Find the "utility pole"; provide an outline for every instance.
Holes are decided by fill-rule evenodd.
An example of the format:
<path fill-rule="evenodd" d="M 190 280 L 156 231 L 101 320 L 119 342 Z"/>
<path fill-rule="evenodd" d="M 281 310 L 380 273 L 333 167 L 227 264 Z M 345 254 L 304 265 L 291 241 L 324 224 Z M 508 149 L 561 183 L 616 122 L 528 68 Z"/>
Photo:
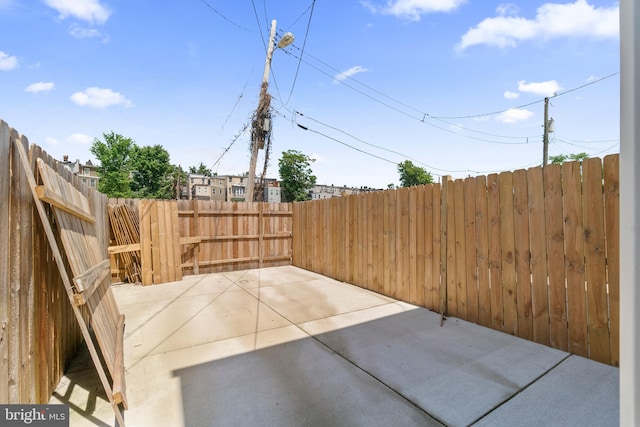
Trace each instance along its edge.
<path fill-rule="evenodd" d="M 263 107 L 267 99 L 267 92 L 271 61 L 275 44 L 276 24 L 276 20 L 272 20 L 270 35 L 267 49 L 267 53 L 262 83 L 260 92 L 256 123 L 252 128 L 251 137 L 252 137 L 251 146 L 251 156 L 248 181 L 245 200 L 251 202 L 255 201 L 254 200 L 255 172 L 258 154 L 258 151 L 264 147 L 264 138 L 265 130 L 268 130 L 268 123 L 265 123 L 265 117 L 261 117 L 263 112 Z"/>
<path fill-rule="evenodd" d="M 543 141 L 543 160 L 542 167 L 546 166 L 548 162 L 548 139 L 549 127 L 548 112 L 548 108 L 549 98 L 545 96 L 544 101 L 544 121 L 543 128 L 544 126 Z"/>

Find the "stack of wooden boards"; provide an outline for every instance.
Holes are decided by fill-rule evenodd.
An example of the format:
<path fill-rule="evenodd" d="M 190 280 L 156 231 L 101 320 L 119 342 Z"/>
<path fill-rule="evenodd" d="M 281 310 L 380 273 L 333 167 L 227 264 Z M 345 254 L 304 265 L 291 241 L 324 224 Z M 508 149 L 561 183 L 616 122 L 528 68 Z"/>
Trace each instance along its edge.
<path fill-rule="evenodd" d="M 112 245 L 109 249 L 110 255 L 113 255 L 115 263 L 115 271 L 124 270 L 124 279 L 130 283 L 137 283 L 141 282 L 142 278 L 141 274 L 142 264 L 140 249 L 140 222 L 137 208 L 127 205 L 108 205 L 108 212 L 111 231 Z"/>

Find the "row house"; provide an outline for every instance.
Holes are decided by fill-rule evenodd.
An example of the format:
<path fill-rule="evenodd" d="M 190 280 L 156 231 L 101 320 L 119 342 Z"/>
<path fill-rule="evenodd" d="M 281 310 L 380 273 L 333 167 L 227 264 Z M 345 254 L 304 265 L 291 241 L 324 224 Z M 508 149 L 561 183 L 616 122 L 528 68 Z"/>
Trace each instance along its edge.
<path fill-rule="evenodd" d="M 317 200 L 328 199 L 334 197 L 338 197 L 367 192 L 376 191 L 380 190 L 368 187 L 354 187 L 327 185 L 315 185 L 308 191 L 309 198 L 312 200 Z"/>
<path fill-rule="evenodd" d="M 98 188 L 99 177 L 96 164 L 94 166 L 90 159 L 85 163 L 81 163 L 79 159 L 76 159 L 75 162 L 69 162 L 69 155 L 64 155 L 63 158 L 62 164 L 67 168 L 74 174 L 77 175 L 82 183 L 94 188 Z"/>
<path fill-rule="evenodd" d="M 245 175 L 208 176 L 200 174 L 188 174 L 188 199 L 246 202 L 246 189 L 248 182 L 248 177 Z M 279 184 L 276 179 L 265 179 L 264 195 L 262 200 L 270 202 L 281 202 L 281 194 Z"/>

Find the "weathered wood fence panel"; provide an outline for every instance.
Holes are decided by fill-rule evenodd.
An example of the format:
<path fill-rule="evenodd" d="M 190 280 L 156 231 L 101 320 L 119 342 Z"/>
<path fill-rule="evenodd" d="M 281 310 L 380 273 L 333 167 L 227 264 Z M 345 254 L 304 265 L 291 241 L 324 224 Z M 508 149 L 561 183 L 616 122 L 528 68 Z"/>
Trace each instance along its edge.
<path fill-rule="evenodd" d="M 371 290 L 524 338 L 613 365 L 618 365 L 619 309 L 619 184 L 618 154 L 595 159 L 470 178 L 417 187 L 293 204 L 293 265 L 361 286 Z"/>
<path fill-rule="evenodd" d="M 36 162 L 38 157 L 70 182 L 90 200 L 90 207 L 98 222 L 96 226 L 105 231 L 99 235 L 105 254 L 108 242 L 106 238 L 106 216 L 101 213 L 106 207 L 106 198 L 80 182 L 71 172 L 36 146 L 29 147 L 28 139 L 11 128 L 0 119 L 0 403 L 47 403 L 82 340 L 82 336 L 39 217 L 36 213 L 29 183 L 20 164 L 16 141 L 29 151 L 29 160 L 32 171 L 38 176 Z M 86 320 L 89 314 L 83 308 Z"/>

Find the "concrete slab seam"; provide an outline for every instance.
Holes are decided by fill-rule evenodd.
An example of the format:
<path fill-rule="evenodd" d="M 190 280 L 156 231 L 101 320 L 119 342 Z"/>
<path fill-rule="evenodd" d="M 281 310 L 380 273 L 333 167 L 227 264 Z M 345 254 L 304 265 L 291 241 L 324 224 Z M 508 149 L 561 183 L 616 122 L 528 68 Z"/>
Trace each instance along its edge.
<path fill-rule="evenodd" d="M 561 364 L 570 358 L 573 354 L 567 353 L 567 355 L 542 373 L 509 397 L 505 400 L 501 402 L 496 406 L 469 424 L 469 426 L 473 426 L 507 403 L 526 390 L 559 366 Z"/>

